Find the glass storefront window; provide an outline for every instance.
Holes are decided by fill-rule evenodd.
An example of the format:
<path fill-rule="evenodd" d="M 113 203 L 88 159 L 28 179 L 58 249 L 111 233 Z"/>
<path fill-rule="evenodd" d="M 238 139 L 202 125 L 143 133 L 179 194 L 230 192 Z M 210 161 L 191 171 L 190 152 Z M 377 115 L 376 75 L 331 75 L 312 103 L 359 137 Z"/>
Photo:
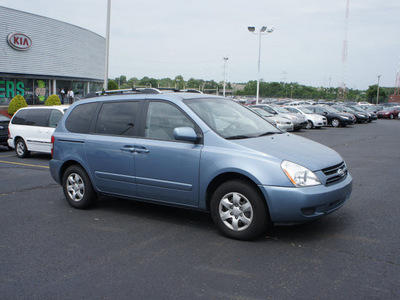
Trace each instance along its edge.
<path fill-rule="evenodd" d="M 17 79 L 17 81 L 21 82 L 23 85 L 24 94 L 23 96 L 25 99 L 28 105 L 30 105 L 34 104 L 34 100 L 33 85 L 33 79 L 28 79 L 24 78 L 22 79 Z"/>
<path fill-rule="evenodd" d="M 93 92 L 101 91 L 103 88 L 103 83 L 94 82 L 90 82 L 90 86 L 89 89 L 90 93 L 95 93 Z"/>
<path fill-rule="evenodd" d="M 57 80 L 56 83 L 56 92 L 60 99 L 62 104 L 66 104 L 68 103 L 67 94 L 71 84 L 71 81 L 59 80 Z M 64 93 L 64 98 L 62 97 L 61 92 L 62 89 L 64 89 L 65 95 Z"/>
<path fill-rule="evenodd" d="M 0 105 L 8 105 L 12 99 L 18 94 L 23 96 L 29 105 L 30 94 L 28 93 L 32 91 L 32 80 L 28 79 L 17 79 L 4 77 L 0 77 Z"/>
<path fill-rule="evenodd" d="M 42 104 L 42 106 L 45 102 L 45 101 L 49 95 L 49 84 L 48 80 L 43 79 L 35 79 L 34 96 L 35 96 L 34 100 L 34 104 L 38 104 L 38 105 Z"/>
<path fill-rule="evenodd" d="M 53 80 L 32 78 L 18 78 L 0 77 L 0 106 L 8 106 L 13 97 L 18 94 L 22 95 L 25 99 L 28 105 L 43 105 L 50 94 L 49 92 L 52 85 Z M 63 88 L 65 92 L 64 103 L 67 103 L 66 95 L 70 87 L 74 91 L 75 101 L 82 99 L 88 92 L 88 84 L 89 86 L 89 93 L 91 93 L 102 90 L 103 84 L 98 82 L 78 81 L 56 80 L 56 93 L 61 101 L 61 91 Z"/>
<path fill-rule="evenodd" d="M 71 87 L 74 92 L 74 97 L 75 97 L 74 101 L 76 101 L 82 99 L 86 93 L 84 87 L 85 87 L 85 83 L 81 81 L 73 81 L 72 83 L 72 87 Z"/>

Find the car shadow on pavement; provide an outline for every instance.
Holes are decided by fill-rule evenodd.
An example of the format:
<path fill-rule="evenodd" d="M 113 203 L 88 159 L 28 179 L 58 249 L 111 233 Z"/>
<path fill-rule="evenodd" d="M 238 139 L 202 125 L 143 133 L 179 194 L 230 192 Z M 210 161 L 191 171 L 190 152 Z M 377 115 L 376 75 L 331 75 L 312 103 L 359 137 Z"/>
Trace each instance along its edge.
<path fill-rule="evenodd" d="M 127 215 L 136 218 L 142 218 L 145 220 L 152 220 L 163 223 L 167 226 L 181 226 L 194 228 L 201 231 L 210 231 L 210 227 L 216 236 L 222 236 L 214 225 L 210 214 L 206 212 L 189 210 L 183 208 L 173 207 L 119 198 L 101 196 L 93 208 L 91 209 L 100 212 L 111 212 L 122 215 Z M 291 243 L 305 243 L 323 240 L 339 234 L 349 226 L 351 222 L 351 214 L 343 210 L 335 213 L 307 223 L 293 225 L 291 226 L 273 226 L 267 229 L 264 234 L 254 240 L 254 242 L 277 241 Z"/>

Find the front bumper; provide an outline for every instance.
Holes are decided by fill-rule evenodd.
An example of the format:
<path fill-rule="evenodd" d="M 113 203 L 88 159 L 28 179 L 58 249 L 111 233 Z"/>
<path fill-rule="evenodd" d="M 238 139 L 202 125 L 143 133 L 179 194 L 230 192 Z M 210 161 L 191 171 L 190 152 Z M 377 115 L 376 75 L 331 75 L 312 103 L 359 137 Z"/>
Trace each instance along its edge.
<path fill-rule="evenodd" d="M 370 117 L 366 117 L 358 115 L 356 117 L 357 122 L 360 123 L 368 122 L 369 118 Z"/>
<path fill-rule="evenodd" d="M 280 129 L 286 131 L 293 131 L 294 129 L 294 128 L 293 124 L 281 124 L 283 123 L 275 125 Z"/>
<path fill-rule="evenodd" d="M 328 186 L 320 185 L 316 186 L 299 188 L 293 187 L 260 186 L 268 205 L 272 223 L 300 223 L 309 221 L 330 213 L 340 208 L 349 198 L 352 190 L 352 178 L 349 173 L 344 180 L 339 183 Z"/>
<path fill-rule="evenodd" d="M 340 120 L 340 124 L 343 125 L 352 125 L 356 123 L 356 119 L 355 118 L 353 119 L 347 119 L 341 118 Z"/>
<path fill-rule="evenodd" d="M 302 129 L 306 128 L 308 123 L 307 120 L 306 121 L 300 122 L 293 122 L 294 126 L 294 130 Z"/>
<path fill-rule="evenodd" d="M 322 120 L 317 120 L 314 122 L 314 126 L 317 127 L 327 126 L 328 125 L 327 120 L 328 119 L 324 119 Z"/>
<path fill-rule="evenodd" d="M 386 118 L 390 119 L 390 114 L 378 114 L 377 117 L 380 118 Z"/>

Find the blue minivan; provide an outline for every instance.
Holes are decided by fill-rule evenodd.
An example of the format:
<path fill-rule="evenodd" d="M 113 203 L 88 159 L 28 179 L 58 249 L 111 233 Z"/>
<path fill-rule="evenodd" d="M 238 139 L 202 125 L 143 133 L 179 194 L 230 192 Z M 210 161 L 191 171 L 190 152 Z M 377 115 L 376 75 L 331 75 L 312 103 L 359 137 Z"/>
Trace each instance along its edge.
<path fill-rule="evenodd" d="M 352 178 L 342 157 L 334 150 L 305 138 L 279 130 L 253 111 L 230 99 L 193 92 L 164 92 L 154 89 L 145 89 L 95 97 L 77 102 L 71 105 L 58 125 L 52 137 L 53 148 L 50 169 L 53 178 L 62 186 L 66 198 L 70 205 L 76 208 L 87 208 L 95 202 L 98 195 L 108 195 L 205 211 L 209 211 L 216 226 L 223 234 L 231 238 L 246 240 L 254 239 L 274 224 L 289 224 L 307 222 L 337 210 L 346 202 L 352 192 Z"/>

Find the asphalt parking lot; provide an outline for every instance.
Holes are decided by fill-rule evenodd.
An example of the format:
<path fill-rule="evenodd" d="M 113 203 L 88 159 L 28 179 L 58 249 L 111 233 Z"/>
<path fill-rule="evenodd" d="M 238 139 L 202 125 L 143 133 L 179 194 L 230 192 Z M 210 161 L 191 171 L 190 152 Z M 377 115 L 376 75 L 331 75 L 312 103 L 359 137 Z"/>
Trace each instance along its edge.
<path fill-rule="evenodd" d="M 275 227 L 253 242 L 245 242 L 228 239 L 220 235 L 208 214 L 107 197 L 103 197 L 91 210 L 77 210 L 70 207 L 65 200 L 61 188 L 52 179 L 48 169 L 49 155 L 32 154 L 30 158 L 20 159 L 13 153 L 0 145 L 0 299 L 400 299 L 400 120 L 377 120 L 370 124 L 359 124 L 342 128 L 327 128 L 301 131 L 297 134 L 329 146 L 343 156 L 354 179 L 352 198 L 339 210 L 313 223 L 289 227 Z"/>

